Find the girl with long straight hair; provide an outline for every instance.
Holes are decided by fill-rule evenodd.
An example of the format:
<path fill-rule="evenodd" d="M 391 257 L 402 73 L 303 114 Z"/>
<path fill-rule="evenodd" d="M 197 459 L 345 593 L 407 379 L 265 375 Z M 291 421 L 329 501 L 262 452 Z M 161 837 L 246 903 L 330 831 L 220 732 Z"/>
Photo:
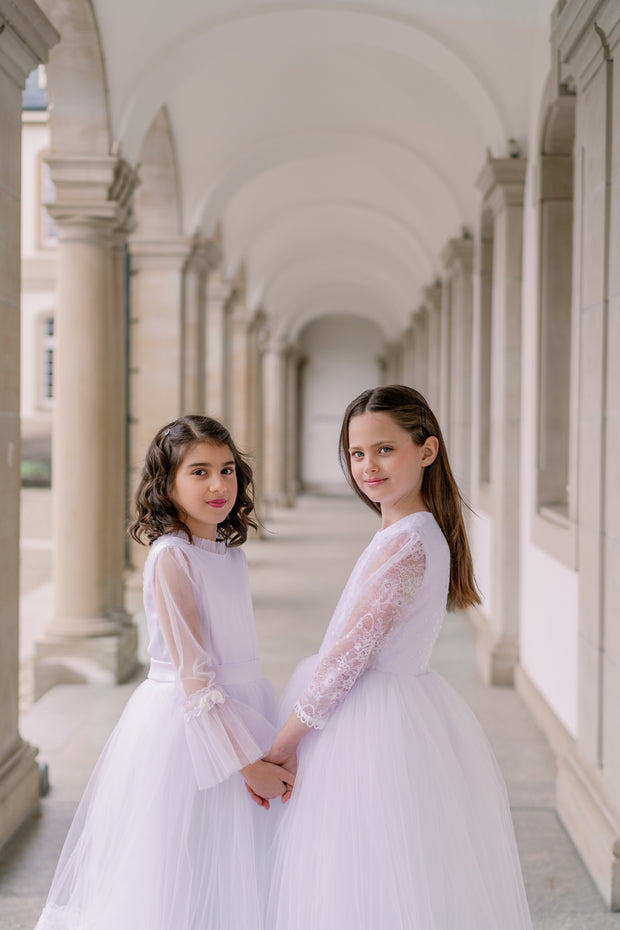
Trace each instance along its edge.
<path fill-rule="evenodd" d="M 462 512 L 463 501 L 451 471 L 439 424 L 423 396 L 407 386 L 394 385 L 365 391 L 348 406 L 341 429 L 340 452 L 347 478 L 359 497 L 380 516 L 382 525 L 358 560 L 336 608 L 318 655 L 301 662 L 286 691 L 282 726 L 266 759 L 298 772 L 295 786 L 280 823 L 267 926 L 280 930 L 532 930 L 504 783 L 487 741 L 472 711 L 443 679 L 428 666 L 446 609 L 463 609 L 479 602 Z"/>

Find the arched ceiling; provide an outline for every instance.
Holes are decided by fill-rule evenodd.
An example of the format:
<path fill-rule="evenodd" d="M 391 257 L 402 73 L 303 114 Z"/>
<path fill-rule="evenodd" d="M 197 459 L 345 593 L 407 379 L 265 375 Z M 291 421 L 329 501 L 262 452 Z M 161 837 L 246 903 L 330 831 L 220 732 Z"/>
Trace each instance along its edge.
<path fill-rule="evenodd" d="M 388 338 L 396 338 L 419 300 L 420 292 L 440 271 L 439 256 L 446 241 L 474 223 L 477 200 L 474 181 L 489 148 L 494 155 L 505 155 L 507 138 L 517 138 L 525 149 L 529 93 L 529 55 L 535 35 L 547 27 L 552 0 L 385 0 L 270 3 L 260 0 L 187 0 L 172 7 L 163 0 L 94 0 L 106 67 L 112 130 L 126 159 L 136 162 L 146 132 L 161 107 L 166 105 L 177 157 L 184 233 L 212 235 L 219 226 L 228 274 L 245 265 L 250 306 L 263 306 L 279 331 L 293 336 L 309 320 L 326 312 L 354 313 L 377 321 Z"/>

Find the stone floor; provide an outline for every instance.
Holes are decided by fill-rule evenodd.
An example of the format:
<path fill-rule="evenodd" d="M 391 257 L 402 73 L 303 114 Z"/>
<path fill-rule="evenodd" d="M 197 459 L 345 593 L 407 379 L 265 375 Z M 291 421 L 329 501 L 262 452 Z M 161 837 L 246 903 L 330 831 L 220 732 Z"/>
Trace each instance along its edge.
<path fill-rule="evenodd" d="M 536 930 L 620 930 L 620 914 L 609 914 L 555 813 L 553 802 L 555 768 L 552 754 L 513 690 L 483 687 L 476 673 L 472 630 L 461 615 L 448 616 L 434 655 L 434 667 L 448 678 L 474 708 L 490 738 L 507 780 L 527 890 Z M 335 498 L 303 499 L 295 510 L 279 510 L 268 519 L 266 538 L 246 544 L 265 673 L 281 688 L 298 658 L 315 651 L 348 572 L 376 525 L 374 516 L 354 500 Z M 43 903 L 66 830 L 91 768 L 134 687 L 145 675 L 142 669 L 130 683 L 116 687 L 80 685 L 56 687 L 22 715 L 21 733 L 39 748 L 39 758 L 48 764 L 52 791 L 41 803 L 41 809 L 0 853 L 0 930 L 32 930 Z M 22 531 L 22 661 L 26 669 L 34 640 L 49 611 L 50 595 L 49 493 L 35 489 L 24 492 Z M 29 704 L 28 676 L 24 674 L 23 707 Z M 141 623 L 141 651 L 144 658 L 145 642 Z"/>

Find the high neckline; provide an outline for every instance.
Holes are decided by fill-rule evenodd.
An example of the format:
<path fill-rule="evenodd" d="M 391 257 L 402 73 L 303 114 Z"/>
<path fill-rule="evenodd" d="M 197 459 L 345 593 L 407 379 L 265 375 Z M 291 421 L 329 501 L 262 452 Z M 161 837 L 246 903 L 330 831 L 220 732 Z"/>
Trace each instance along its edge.
<path fill-rule="evenodd" d="M 192 534 L 193 545 L 194 545 L 203 550 L 216 554 L 221 555 L 225 554 L 227 548 L 226 541 L 217 539 L 215 540 L 209 539 Z"/>

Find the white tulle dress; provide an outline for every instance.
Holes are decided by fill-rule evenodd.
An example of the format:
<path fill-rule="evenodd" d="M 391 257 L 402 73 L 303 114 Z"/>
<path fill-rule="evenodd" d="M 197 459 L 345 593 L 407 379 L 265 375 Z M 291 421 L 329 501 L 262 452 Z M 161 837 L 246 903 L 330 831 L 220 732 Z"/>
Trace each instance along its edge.
<path fill-rule="evenodd" d="M 38 930 L 262 930 L 268 876 L 268 853 L 274 822 L 250 800 L 238 770 L 266 753 L 275 733 L 276 696 L 268 682 L 261 677 L 245 554 L 239 549 L 195 537 L 193 546 L 183 535 L 165 535 L 152 544 L 144 571 L 144 600 L 150 640 L 151 665 L 148 679 L 136 689 L 100 758 L 68 834 Z"/>
<path fill-rule="evenodd" d="M 337 607 L 318 655 L 302 662 L 289 682 L 282 708 L 282 723 L 294 705 L 299 718 L 314 729 L 300 743 L 298 776 L 291 801 L 284 808 L 280 822 L 267 925 L 270 930 L 532 930 L 504 783 L 484 734 L 469 707 L 428 664 L 444 616 L 448 584 L 449 558 L 448 546 L 432 514 L 418 512 L 405 517 L 375 535 L 355 566 Z"/>

